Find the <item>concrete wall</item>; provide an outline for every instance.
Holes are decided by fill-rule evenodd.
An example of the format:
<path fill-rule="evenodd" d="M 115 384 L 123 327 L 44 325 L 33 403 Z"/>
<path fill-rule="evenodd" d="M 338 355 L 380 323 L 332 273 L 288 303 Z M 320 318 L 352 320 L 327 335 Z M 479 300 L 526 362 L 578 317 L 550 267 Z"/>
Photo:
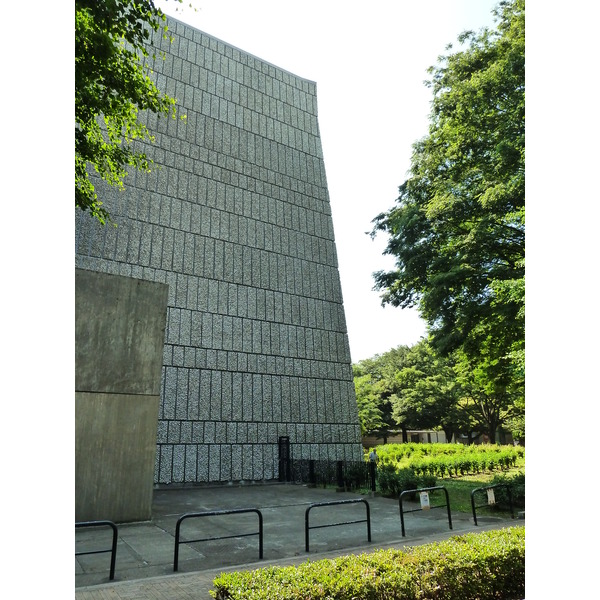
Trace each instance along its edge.
<path fill-rule="evenodd" d="M 86 269 L 166 283 L 169 287 L 166 340 L 164 344 L 155 477 L 155 484 L 266 480 L 278 477 L 278 438 L 289 435 L 293 458 L 361 459 L 362 450 L 332 220 L 318 124 L 316 85 L 172 19 L 168 20 L 173 43 L 155 37 L 155 44 L 166 53 L 166 59 L 149 60 L 159 87 L 178 99 L 185 121 L 147 116 L 147 122 L 156 136 L 154 145 L 141 146 L 157 164 L 150 175 L 133 171 L 127 179 L 125 193 L 97 184 L 99 194 L 119 227 L 100 227 L 85 213 L 76 214 L 76 265 Z"/>
<path fill-rule="evenodd" d="M 108 519 L 118 522 L 150 519 L 153 487 L 163 347 L 166 322 L 167 285 L 76 269 L 76 336 L 75 473 L 76 521 Z"/>

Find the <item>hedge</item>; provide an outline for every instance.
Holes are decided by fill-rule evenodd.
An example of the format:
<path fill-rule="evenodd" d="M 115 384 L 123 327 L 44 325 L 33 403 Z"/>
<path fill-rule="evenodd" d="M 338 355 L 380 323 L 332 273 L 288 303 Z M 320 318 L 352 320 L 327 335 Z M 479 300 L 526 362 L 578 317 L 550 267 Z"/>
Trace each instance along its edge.
<path fill-rule="evenodd" d="M 486 471 L 505 470 L 514 466 L 519 458 L 524 456 L 524 447 L 502 446 L 489 444 L 473 445 L 432 443 L 428 444 L 408 443 L 410 444 L 389 444 L 377 447 L 381 466 L 392 466 L 397 469 L 409 468 L 413 470 L 417 476 L 434 476 L 439 477 L 475 474 Z"/>
<path fill-rule="evenodd" d="M 298 566 L 269 567 L 251 571 L 224 573 L 214 580 L 211 595 L 218 600 L 433 600 L 486 600 L 490 599 L 517 600 L 525 598 L 525 527 L 512 527 L 504 529 L 454 536 L 445 541 L 400 550 L 392 549 L 303 563 Z"/>

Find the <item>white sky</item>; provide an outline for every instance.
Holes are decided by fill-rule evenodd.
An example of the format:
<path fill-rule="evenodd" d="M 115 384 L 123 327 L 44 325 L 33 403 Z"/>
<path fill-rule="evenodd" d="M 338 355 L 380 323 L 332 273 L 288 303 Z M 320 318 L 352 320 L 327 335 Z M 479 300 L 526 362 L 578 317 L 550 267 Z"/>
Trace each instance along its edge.
<path fill-rule="evenodd" d="M 426 133 L 431 91 L 423 85 L 427 70 L 463 30 L 493 25 L 491 10 L 496 3 L 491 0 L 443 0 L 347 2 L 260 0 L 192 0 L 196 10 L 181 7 L 177 2 L 161 0 L 157 3 L 165 12 L 203 31 L 288 71 L 316 82 L 320 129 L 333 217 L 342 287 L 352 360 L 356 362 L 402 344 L 413 345 L 425 332 L 425 325 L 415 311 L 381 306 L 378 292 L 373 291 L 372 272 L 393 267 L 393 259 L 383 256 L 385 238 L 372 239 L 365 232 L 370 231 L 372 218 L 393 205 L 410 164 L 412 144 Z"/>

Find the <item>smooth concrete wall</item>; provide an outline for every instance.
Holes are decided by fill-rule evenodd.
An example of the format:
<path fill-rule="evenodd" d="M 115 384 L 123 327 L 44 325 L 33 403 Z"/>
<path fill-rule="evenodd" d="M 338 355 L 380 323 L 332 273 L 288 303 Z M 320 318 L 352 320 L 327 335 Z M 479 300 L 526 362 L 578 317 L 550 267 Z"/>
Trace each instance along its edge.
<path fill-rule="evenodd" d="M 97 182 L 97 190 L 119 227 L 100 227 L 85 212 L 76 214 L 76 265 L 82 268 L 169 284 L 166 340 L 163 351 L 161 396 L 154 481 L 158 484 L 267 480 L 278 477 L 278 437 L 289 436 L 293 458 L 361 460 L 362 449 L 332 219 L 318 123 L 316 85 L 179 22 L 169 18 L 173 44 L 157 35 L 155 42 L 166 58 L 148 59 L 160 88 L 177 98 L 185 121 L 145 116 L 156 138 L 153 145 L 140 145 L 156 163 L 151 174 L 131 172 L 122 193 Z"/>
<path fill-rule="evenodd" d="M 108 519 L 118 522 L 148 520 L 151 516 L 163 347 L 164 341 L 168 289 L 165 284 L 76 269 L 75 377 L 76 381 L 75 428 L 75 504 L 77 521 Z"/>
<path fill-rule="evenodd" d="M 156 447 L 156 433 L 159 403 L 159 396 L 143 396 L 137 395 L 76 392 L 75 479 L 76 521 L 99 520 L 109 519 L 115 522 L 125 522 L 149 520 L 151 516 L 153 481 Z"/>
<path fill-rule="evenodd" d="M 76 390 L 126 394 L 138 394 L 156 396 L 160 394 L 161 375 L 168 290 L 167 285 L 132 278 L 76 269 L 75 276 L 76 302 L 76 327 L 75 364 Z"/>

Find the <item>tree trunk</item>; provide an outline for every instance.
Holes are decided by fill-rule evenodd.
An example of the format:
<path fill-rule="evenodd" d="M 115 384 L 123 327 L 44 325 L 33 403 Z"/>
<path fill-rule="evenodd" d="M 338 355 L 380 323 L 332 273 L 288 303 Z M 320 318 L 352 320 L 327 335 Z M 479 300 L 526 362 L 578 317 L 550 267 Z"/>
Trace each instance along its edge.
<path fill-rule="evenodd" d="M 447 428 L 449 429 L 444 428 L 443 430 L 445 434 L 447 444 L 452 442 L 453 432 L 452 428 Z"/>
<path fill-rule="evenodd" d="M 468 441 L 468 445 L 474 444 L 476 440 L 480 437 L 481 437 L 482 433 L 478 433 L 477 435 L 473 435 L 473 431 L 468 431 L 467 436 Z"/>
<path fill-rule="evenodd" d="M 401 427 L 402 431 L 402 443 L 406 443 L 408 442 L 407 435 L 407 431 L 406 427 L 402 425 Z"/>
<path fill-rule="evenodd" d="M 490 444 L 496 444 L 496 434 L 499 424 L 500 419 L 495 414 L 488 420 L 488 435 Z"/>

